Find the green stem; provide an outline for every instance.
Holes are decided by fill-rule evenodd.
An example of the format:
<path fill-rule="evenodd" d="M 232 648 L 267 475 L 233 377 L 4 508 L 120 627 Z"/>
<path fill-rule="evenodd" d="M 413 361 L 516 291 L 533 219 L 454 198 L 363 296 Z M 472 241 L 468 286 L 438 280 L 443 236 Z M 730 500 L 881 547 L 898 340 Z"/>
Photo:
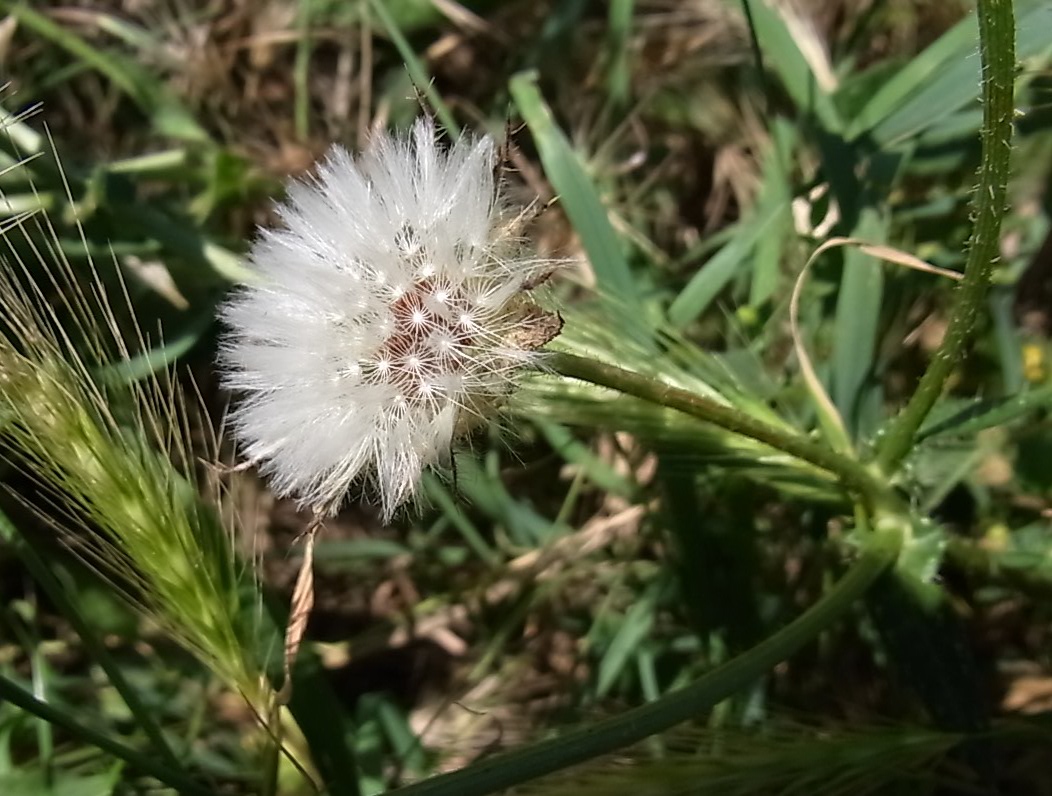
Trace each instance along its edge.
<path fill-rule="evenodd" d="M 878 533 L 867 537 L 858 559 L 845 576 L 813 606 L 788 625 L 742 655 L 717 668 L 690 685 L 670 693 L 655 701 L 583 728 L 536 744 L 477 762 L 461 770 L 420 782 L 396 791 L 403 796 L 484 796 L 616 751 L 693 718 L 754 682 L 777 664 L 790 656 L 838 619 L 897 558 L 902 539 L 897 533 Z"/>
<path fill-rule="evenodd" d="M 954 307 L 944 339 L 903 411 L 892 422 L 877 448 L 876 462 L 884 473 L 894 472 L 913 446 L 917 433 L 931 409 L 940 396 L 972 333 L 979 313 L 983 306 L 999 251 L 1000 231 L 1005 208 L 1014 111 L 1015 27 L 1012 0 L 979 0 L 978 7 L 984 114 L 981 142 L 982 156 L 974 202 L 974 226 L 964 276 L 956 291 Z"/>
<path fill-rule="evenodd" d="M 544 364 L 555 372 L 605 387 L 680 411 L 729 431 L 758 441 L 810 463 L 839 477 L 844 484 L 864 497 L 873 507 L 888 501 L 887 489 L 867 467 L 856 460 L 797 434 L 785 431 L 727 405 L 697 394 L 674 387 L 655 379 L 595 360 L 563 352 L 549 352 Z"/>
<path fill-rule="evenodd" d="M 150 712 L 142 703 L 101 640 L 70 599 L 63 585 L 51 570 L 28 536 L 22 534 L 4 513 L 0 511 L 0 538 L 12 545 L 38 585 L 42 588 L 57 609 L 70 623 L 91 656 L 104 670 L 110 682 L 121 696 L 139 726 L 149 739 L 158 754 L 169 766 L 180 768 L 179 760 L 164 737 L 161 729 Z"/>
<path fill-rule="evenodd" d="M 122 744 L 103 734 L 74 720 L 65 712 L 37 699 L 20 686 L 0 675 L 0 702 L 7 702 L 62 729 L 85 742 L 89 743 L 123 761 L 130 767 L 144 775 L 151 776 L 180 793 L 192 796 L 213 796 L 213 791 L 192 779 L 182 771 L 170 768 L 157 760 Z"/>

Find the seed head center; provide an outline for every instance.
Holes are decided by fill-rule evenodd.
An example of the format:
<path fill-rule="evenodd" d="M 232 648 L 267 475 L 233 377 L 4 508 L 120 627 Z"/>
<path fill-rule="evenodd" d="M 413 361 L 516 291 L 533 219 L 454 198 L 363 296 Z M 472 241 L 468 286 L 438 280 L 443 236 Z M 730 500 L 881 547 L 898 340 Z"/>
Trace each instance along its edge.
<path fill-rule="evenodd" d="M 473 330 L 464 324 L 463 317 L 471 315 L 470 303 L 462 289 L 445 284 L 429 276 L 420 279 L 393 299 L 390 308 L 390 332 L 378 348 L 370 363 L 363 363 L 363 370 L 374 382 L 392 385 L 409 400 L 432 401 L 441 394 L 443 381 L 464 372 L 468 362 L 468 351 L 473 341 Z M 377 367 L 381 363 L 390 363 L 387 367 Z"/>

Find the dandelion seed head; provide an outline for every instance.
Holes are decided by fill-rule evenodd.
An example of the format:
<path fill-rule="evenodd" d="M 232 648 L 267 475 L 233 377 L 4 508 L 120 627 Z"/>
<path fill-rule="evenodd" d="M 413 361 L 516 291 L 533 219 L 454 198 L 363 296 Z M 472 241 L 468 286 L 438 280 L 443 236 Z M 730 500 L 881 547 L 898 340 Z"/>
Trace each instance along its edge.
<path fill-rule="evenodd" d="M 231 418 L 245 455 L 260 464 L 277 494 L 295 496 L 302 506 L 333 512 L 356 482 L 367 480 L 375 487 L 385 519 L 415 494 L 424 468 L 443 462 L 462 430 L 488 415 L 510 389 L 516 372 L 536 358 L 536 349 L 558 332 L 552 316 L 533 305 L 527 295 L 553 268 L 552 262 L 529 253 L 517 230 L 519 216 L 505 202 L 495 175 L 496 148 L 490 137 L 466 137 L 448 147 L 438 142 L 433 122 L 422 118 L 405 137 L 379 136 L 358 158 L 336 146 L 310 180 L 294 183 L 277 212 L 283 226 L 261 232 L 247 259 L 258 279 L 238 291 L 221 310 L 228 327 L 219 355 L 224 384 L 239 395 Z"/>

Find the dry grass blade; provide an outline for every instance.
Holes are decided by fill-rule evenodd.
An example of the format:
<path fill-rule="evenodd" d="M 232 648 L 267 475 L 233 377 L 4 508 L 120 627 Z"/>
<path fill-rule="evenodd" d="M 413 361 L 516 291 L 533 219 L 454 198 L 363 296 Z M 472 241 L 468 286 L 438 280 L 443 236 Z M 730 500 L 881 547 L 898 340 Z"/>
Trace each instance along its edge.
<path fill-rule="evenodd" d="M 303 558 L 293 591 L 289 618 L 285 632 L 283 669 L 284 681 L 276 699 L 282 704 L 287 704 L 292 697 L 292 672 L 307 626 L 314 603 L 314 585 L 313 568 L 315 541 L 322 522 L 316 517 L 305 532 Z"/>

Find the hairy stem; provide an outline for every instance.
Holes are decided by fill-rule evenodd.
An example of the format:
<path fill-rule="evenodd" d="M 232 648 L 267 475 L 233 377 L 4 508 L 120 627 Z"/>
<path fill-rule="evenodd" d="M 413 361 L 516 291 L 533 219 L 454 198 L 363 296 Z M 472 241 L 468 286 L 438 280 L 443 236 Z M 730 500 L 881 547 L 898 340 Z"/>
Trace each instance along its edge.
<path fill-rule="evenodd" d="M 800 435 L 778 428 L 727 405 L 688 391 L 671 386 L 655 379 L 591 359 L 563 352 L 551 352 L 545 361 L 547 366 L 560 374 L 605 387 L 680 411 L 729 431 L 763 443 L 812 464 L 837 476 L 847 488 L 857 493 L 873 506 L 886 503 L 889 498 L 884 485 L 860 462 Z"/>
<path fill-rule="evenodd" d="M 902 539 L 898 533 L 879 533 L 868 536 L 858 559 L 844 577 L 812 607 L 791 623 L 742 655 L 717 668 L 690 685 L 670 693 L 655 701 L 591 725 L 539 743 L 478 762 L 458 771 L 432 778 L 397 791 L 405 796 L 484 796 L 613 752 L 695 717 L 757 680 L 778 663 L 787 658 L 839 618 L 897 558 Z"/>
<path fill-rule="evenodd" d="M 878 444 L 876 460 L 882 472 L 892 474 L 908 453 L 923 422 L 940 396 L 974 329 L 976 319 L 984 303 L 999 250 L 1000 231 L 1005 208 L 1011 146 L 1015 57 L 1015 26 L 1012 0 L 978 0 L 978 12 L 984 117 L 981 138 L 982 153 L 978 187 L 974 199 L 974 224 L 964 276 L 956 291 L 953 310 L 944 339 L 911 398 Z"/>

